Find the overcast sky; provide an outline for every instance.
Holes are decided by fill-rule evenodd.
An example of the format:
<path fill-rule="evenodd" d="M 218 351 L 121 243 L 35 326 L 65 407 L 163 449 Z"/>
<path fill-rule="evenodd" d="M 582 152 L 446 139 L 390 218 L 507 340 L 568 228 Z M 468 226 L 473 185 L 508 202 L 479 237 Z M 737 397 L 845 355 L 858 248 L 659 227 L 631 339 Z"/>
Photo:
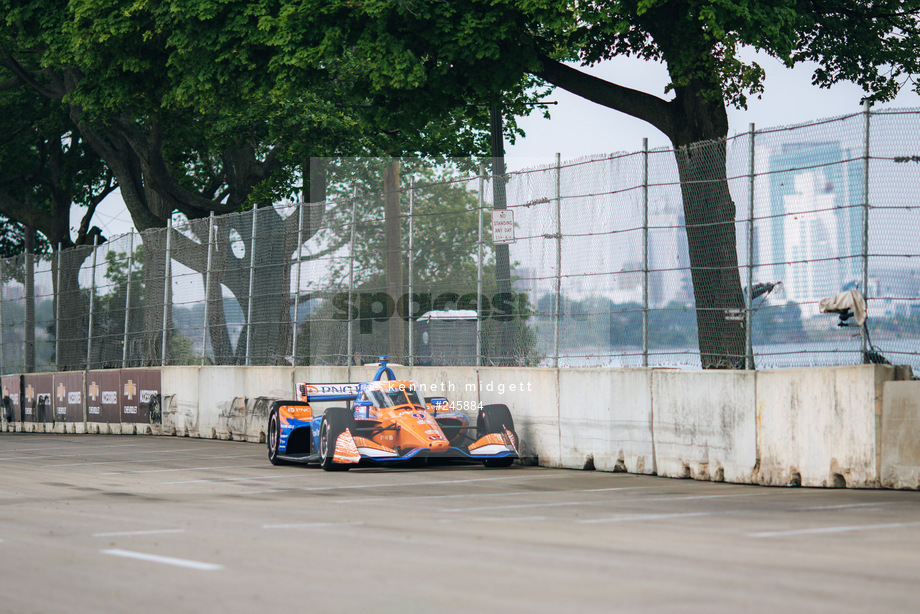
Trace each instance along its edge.
<path fill-rule="evenodd" d="M 553 162 L 558 151 L 565 161 L 589 155 L 641 151 L 643 138 L 649 138 L 649 148 L 669 146 L 668 139 L 649 124 L 587 101 L 558 88 L 548 98 L 559 103 L 550 107 L 551 119 L 544 119 L 537 113 L 519 120 L 526 134 L 514 144 L 506 146 L 508 169 L 513 170 Z M 750 98 L 747 110 L 729 109 L 730 135 L 748 131 L 751 122 L 759 129 L 789 125 L 858 112 L 862 90 L 854 84 L 839 84 L 828 90 L 812 86 L 810 81 L 812 69 L 804 64 L 791 71 L 767 56 L 759 55 L 756 59 L 766 71 L 765 91 L 761 99 Z M 667 79 L 665 66 L 629 58 L 617 58 L 586 70 L 600 77 L 662 97 Z M 131 227 L 131 220 L 120 199 L 111 198 L 97 212 L 94 223 L 102 228 L 107 237 L 128 232 Z M 920 108 L 920 97 L 909 83 L 894 101 L 884 107 Z M 72 221 L 74 227 L 80 223 L 78 218 Z"/>
<path fill-rule="evenodd" d="M 551 119 L 547 120 L 535 114 L 519 121 L 527 136 L 507 148 L 508 163 L 511 168 L 531 166 L 527 158 L 545 163 L 553 161 L 557 152 L 566 160 L 593 154 L 641 151 L 643 138 L 649 138 L 649 148 L 670 146 L 669 140 L 663 134 L 649 124 L 590 102 L 557 88 L 549 98 L 559 103 L 550 107 Z M 853 84 L 839 84 L 830 89 L 821 89 L 811 85 L 812 68 L 803 64 L 792 71 L 767 55 L 759 54 L 756 59 L 766 72 L 765 91 L 761 99 L 749 98 L 747 110 L 729 109 L 730 135 L 747 132 L 752 121 L 760 129 L 801 123 L 860 111 L 861 88 Z M 628 58 L 618 58 L 585 70 L 602 78 L 655 95 L 670 98 L 663 93 L 668 80 L 664 65 Z M 909 83 L 894 101 L 883 106 L 920 108 L 920 98 Z"/>

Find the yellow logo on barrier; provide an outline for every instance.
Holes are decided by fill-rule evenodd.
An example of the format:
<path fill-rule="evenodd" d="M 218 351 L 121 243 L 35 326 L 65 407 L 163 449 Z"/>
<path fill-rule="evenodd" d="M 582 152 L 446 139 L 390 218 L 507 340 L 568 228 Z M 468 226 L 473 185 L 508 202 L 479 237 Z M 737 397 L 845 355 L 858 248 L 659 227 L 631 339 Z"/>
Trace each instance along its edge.
<path fill-rule="evenodd" d="M 133 396 L 137 393 L 137 386 L 132 380 L 128 380 L 124 386 L 124 394 L 129 400 L 133 400 Z"/>

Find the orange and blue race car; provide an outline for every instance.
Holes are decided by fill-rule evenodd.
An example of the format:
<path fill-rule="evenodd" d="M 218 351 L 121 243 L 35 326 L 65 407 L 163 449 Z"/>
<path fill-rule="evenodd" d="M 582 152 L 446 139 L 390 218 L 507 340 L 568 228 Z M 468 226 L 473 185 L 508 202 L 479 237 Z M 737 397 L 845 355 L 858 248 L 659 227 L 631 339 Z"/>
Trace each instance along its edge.
<path fill-rule="evenodd" d="M 355 383 L 297 384 L 297 401 L 277 401 L 271 407 L 268 420 L 267 439 L 269 461 L 275 465 L 294 463 L 318 464 L 327 471 L 343 471 L 353 467 L 439 461 L 463 461 L 481 463 L 487 467 L 508 467 L 519 457 L 518 440 L 510 411 L 505 404 L 484 405 L 479 409 L 475 426 L 471 426 L 469 418 L 443 397 L 419 398 L 419 384 L 410 380 L 397 380 L 384 355 L 372 382 Z M 320 416 L 314 413 L 314 403 L 345 402 L 347 407 L 329 407 Z"/>

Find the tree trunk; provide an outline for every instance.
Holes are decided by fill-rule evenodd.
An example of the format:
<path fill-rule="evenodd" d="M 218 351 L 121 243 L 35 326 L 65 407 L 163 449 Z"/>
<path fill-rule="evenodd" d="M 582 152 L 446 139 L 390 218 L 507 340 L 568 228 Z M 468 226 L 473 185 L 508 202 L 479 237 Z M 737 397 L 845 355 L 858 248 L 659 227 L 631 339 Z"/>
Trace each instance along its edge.
<path fill-rule="evenodd" d="M 403 291 L 400 206 L 399 177 L 399 160 L 394 159 L 385 171 L 384 187 L 385 265 L 385 276 L 387 292 L 396 305 Z M 405 343 L 402 317 L 397 313 L 393 313 L 387 322 L 388 338 L 388 350 L 391 361 L 402 365 L 405 359 Z"/>
<path fill-rule="evenodd" d="M 328 167 L 328 159 L 312 157 L 305 160 L 302 171 L 306 180 L 303 187 L 302 198 L 303 203 L 323 203 L 327 200 Z M 302 357 L 299 361 L 297 356 L 293 357 L 295 364 L 313 365 L 313 350 L 311 318 L 307 317 L 301 327 L 299 322 L 294 322 L 294 326 L 300 326 L 300 330 L 298 346 L 298 354 Z M 309 206 L 303 212 L 303 235 L 302 239 L 305 243 L 319 228 L 325 207 Z M 300 280 L 296 280 L 294 300 L 300 301 Z M 307 301 L 298 306 L 298 316 L 302 317 L 302 309 Z M 294 245 L 295 252 L 301 247 Z"/>
<path fill-rule="evenodd" d="M 24 349 L 25 355 L 24 372 L 31 373 L 35 371 L 35 303 L 34 280 L 34 230 L 30 227 L 24 226 L 24 268 L 25 315 L 24 336 Z"/>
<path fill-rule="evenodd" d="M 236 298 L 251 331 L 245 325 L 241 331 L 236 350 L 236 361 L 245 365 L 248 347 L 249 364 L 262 365 L 283 364 L 291 340 L 290 319 L 287 310 L 289 300 L 291 253 L 288 249 L 295 241 L 290 241 L 288 224 L 271 206 L 241 215 L 229 217 L 220 233 L 228 239 L 230 230 L 235 229 L 244 243 L 245 253 L 242 258 L 237 258 L 230 249 L 223 250 L 224 282 Z M 253 273 L 252 284 L 253 297 L 250 302 L 250 277 Z M 256 215 L 255 238 L 253 243 L 253 221 Z M 251 251 L 255 247 L 254 259 Z"/>
<path fill-rule="evenodd" d="M 210 286 L 207 290 L 206 297 L 208 304 L 208 316 L 206 325 L 208 332 L 207 338 L 211 348 L 212 364 L 221 365 L 231 364 L 233 355 L 231 342 L 227 326 L 222 289 L 223 277 L 223 267 L 216 265 L 216 258 L 212 265 L 210 280 Z"/>
<path fill-rule="evenodd" d="M 704 102 L 697 83 L 678 90 L 673 105 L 675 130 L 672 136 L 681 185 L 698 327 L 699 349 L 703 368 L 743 368 L 745 359 L 745 332 L 743 322 L 725 319 L 731 313 L 742 313 L 745 305 L 737 259 L 735 224 L 735 206 L 729 190 L 726 168 L 726 140 L 728 125 L 724 104 L 720 101 Z"/>
<path fill-rule="evenodd" d="M 58 353 L 56 357 L 57 369 L 61 371 L 75 370 L 84 368 L 86 360 L 86 349 L 88 329 L 88 294 L 84 295 L 80 288 L 79 277 L 81 266 L 92 253 L 92 247 L 84 246 L 77 246 L 58 252 L 60 259 L 56 255 L 53 260 L 53 282 L 58 303 L 56 327 Z"/>
<path fill-rule="evenodd" d="M 496 103 L 490 109 L 492 168 L 493 210 L 503 210 L 507 208 L 505 178 L 505 163 L 504 158 L 502 108 L 500 103 Z M 505 244 L 494 245 L 496 280 L 496 296 L 491 299 L 505 305 L 513 305 L 509 246 Z M 517 363 L 518 354 L 513 345 L 513 323 L 514 313 L 497 316 L 497 354 L 492 357 L 494 365 L 513 365 Z"/>
<path fill-rule="evenodd" d="M 144 280 L 144 323 L 142 340 L 137 351 L 140 355 L 141 366 L 157 366 L 162 363 L 163 306 L 166 298 L 165 292 L 166 288 L 165 279 L 166 272 L 165 259 L 166 230 L 155 229 L 142 233 L 144 260 L 143 270 Z"/>

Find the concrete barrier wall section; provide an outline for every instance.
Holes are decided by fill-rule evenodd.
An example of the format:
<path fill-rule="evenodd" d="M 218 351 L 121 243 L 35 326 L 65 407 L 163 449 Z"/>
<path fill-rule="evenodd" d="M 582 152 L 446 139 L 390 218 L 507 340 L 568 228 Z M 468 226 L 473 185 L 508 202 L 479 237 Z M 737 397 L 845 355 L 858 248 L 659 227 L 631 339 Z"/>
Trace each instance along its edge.
<path fill-rule="evenodd" d="M 894 381 L 905 376 L 904 371 L 885 365 L 764 371 L 689 371 L 669 369 L 566 369 L 487 367 L 395 367 L 397 377 L 419 381 L 423 396 L 446 396 L 474 420 L 479 406 L 500 402 L 510 407 L 525 455 L 544 466 L 626 472 L 739 483 L 836 487 L 920 488 L 920 381 Z M 296 381 L 327 382 L 366 381 L 373 377 L 376 367 L 218 367 L 178 366 L 160 368 L 162 384 L 162 420 L 150 425 L 110 424 L 105 432 L 155 434 L 264 442 L 268 409 L 274 400 L 293 398 Z M 83 420 L 62 420 L 52 428 L 58 432 L 101 432 L 98 424 L 89 419 L 84 408 Z M 51 425 L 37 427 L 27 423 L 4 423 L 7 430 L 51 430 Z"/>

